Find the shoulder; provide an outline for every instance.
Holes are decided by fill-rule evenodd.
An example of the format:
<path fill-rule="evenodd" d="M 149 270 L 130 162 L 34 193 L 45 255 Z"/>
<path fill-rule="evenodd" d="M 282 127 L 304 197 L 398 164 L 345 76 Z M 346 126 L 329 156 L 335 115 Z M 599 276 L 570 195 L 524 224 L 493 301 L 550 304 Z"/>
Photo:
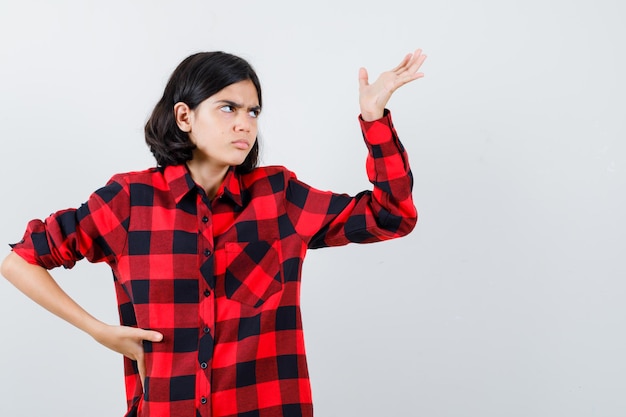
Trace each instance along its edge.
<path fill-rule="evenodd" d="M 294 173 L 284 166 L 276 165 L 266 166 L 258 167 L 247 173 L 240 175 L 241 182 L 242 186 L 248 190 L 262 188 L 270 186 L 273 192 L 278 192 L 284 190 L 291 179 L 296 177 Z"/>
<path fill-rule="evenodd" d="M 143 184 L 153 186 L 162 181 L 162 172 L 157 168 L 151 168 L 139 171 L 132 171 L 113 174 L 105 185 L 94 192 L 94 195 L 98 196 L 108 203 L 115 198 L 118 199 L 120 195 L 126 195 L 130 194 L 130 189 L 135 187 L 138 184 Z"/>
<path fill-rule="evenodd" d="M 287 168 L 283 166 L 277 165 L 273 165 L 267 166 L 258 167 L 247 173 L 241 175 L 242 180 L 248 182 L 252 181 L 253 182 L 262 179 L 270 177 L 275 177 L 280 176 L 289 177 L 295 174 Z"/>
<path fill-rule="evenodd" d="M 127 184 L 142 183 L 146 184 L 148 183 L 152 183 L 156 180 L 163 178 L 163 172 L 161 169 L 154 167 L 148 169 L 119 173 L 115 174 L 110 178 L 109 182 L 116 182 L 120 184 Z"/>

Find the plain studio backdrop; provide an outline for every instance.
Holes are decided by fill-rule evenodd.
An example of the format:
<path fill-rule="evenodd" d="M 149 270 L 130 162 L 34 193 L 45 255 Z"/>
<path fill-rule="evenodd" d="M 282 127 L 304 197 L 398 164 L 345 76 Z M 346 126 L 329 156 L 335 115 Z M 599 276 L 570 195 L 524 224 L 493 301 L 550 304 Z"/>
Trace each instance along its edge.
<path fill-rule="evenodd" d="M 8 243 L 19 240 L 28 221 L 81 203 L 115 173 L 147 168 L 155 164 L 143 140 L 143 126 L 174 67 L 191 52 L 220 49 L 247 58 L 260 75 L 265 101 L 260 123 L 263 164 L 284 164 L 314 187 L 353 194 L 369 187 L 364 169 L 365 151 L 358 125 L 358 68 L 365 65 L 372 79 L 396 65 L 405 54 L 421 46 L 429 57 L 423 67 L 426 77 L 399 90 L 389 103 L 397 130 L 408 151 L 415 178 L 414 197 L 421 217 L 413 234 L 391 242 L 310 251 L 303 273 L 304 326 L 316 413 L 318 417 L 373 416 L 485 417 L 626 416 L 626 265 L 626 194 L 626 32 L 624 3 L 618 0 L 348 1 L 281 2 L 277 1 L 1 1 L 0 6 L 0 97 L 2 214 L 0 220 L 1 257 L 9 252 Z M 0 283 L 0 416 L 122 416 L 125 409 L 121 357 L 37 306 L 2 279 Z M 71 271 L 57 270 L 52 274 L 78 302 L 102 321 L 118 322 L 111 273 L 107 265 L 82 262 Z"/>

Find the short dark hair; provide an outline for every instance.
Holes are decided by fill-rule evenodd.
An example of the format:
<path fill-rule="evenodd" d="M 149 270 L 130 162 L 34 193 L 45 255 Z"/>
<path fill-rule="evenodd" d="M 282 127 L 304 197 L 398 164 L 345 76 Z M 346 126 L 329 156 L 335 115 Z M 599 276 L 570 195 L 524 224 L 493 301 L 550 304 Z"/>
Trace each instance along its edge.
<path fill-rule="evenodd" d="M 201 52 L 191 55 L 182 61 L 173 72 L 166 86 L 162 97 L 156 105 L 145 126 L 145 139 L 159 166 L 178 165 L 191 160 L 193 156 L 193 151 L 196 147 L 191 141 L 187 132 L 181 131 L 175 121 L 174 105 L 179 102 L 183 102 L 193 110 L 203 101 L 228 86 L 241 81 L 250 80 L 256 88 L 259 104 L 262 108 L 262 98 L 260 82 L 253 68 L 247 61 L 240 57 L 220 51 Z M 239 172 L 249 172 L 257 166 L 259 153 L 258 136 L 253 146 L 243 163 L 235 168 Z"/>

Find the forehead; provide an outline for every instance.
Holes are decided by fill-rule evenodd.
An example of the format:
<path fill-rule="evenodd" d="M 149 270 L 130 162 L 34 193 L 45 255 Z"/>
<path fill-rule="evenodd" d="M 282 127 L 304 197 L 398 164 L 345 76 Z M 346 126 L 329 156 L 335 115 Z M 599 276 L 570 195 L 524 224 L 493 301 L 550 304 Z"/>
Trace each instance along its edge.
<path fill-rule="evenodd" d="M 217 101 L 226 100 L 238 103 L 247 106 L 259 106 L 258 93 L 254 83 L 250 80 L 243 80 L 229 85 L 218 92 L 209 98 L 210 101 Z"/>

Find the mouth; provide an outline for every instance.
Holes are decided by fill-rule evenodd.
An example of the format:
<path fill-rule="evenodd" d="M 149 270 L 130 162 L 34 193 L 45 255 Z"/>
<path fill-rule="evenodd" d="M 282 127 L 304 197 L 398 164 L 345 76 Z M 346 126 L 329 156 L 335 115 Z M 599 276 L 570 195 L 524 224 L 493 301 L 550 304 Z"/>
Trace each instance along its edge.
<path fill-rule="evenodd" d="M 237 141 L 233 141 L 232 143 L 237 149 L 246 150 L 250 148 L 250 144 L 247 141 L 243 140 L 235 140 Z"/>

